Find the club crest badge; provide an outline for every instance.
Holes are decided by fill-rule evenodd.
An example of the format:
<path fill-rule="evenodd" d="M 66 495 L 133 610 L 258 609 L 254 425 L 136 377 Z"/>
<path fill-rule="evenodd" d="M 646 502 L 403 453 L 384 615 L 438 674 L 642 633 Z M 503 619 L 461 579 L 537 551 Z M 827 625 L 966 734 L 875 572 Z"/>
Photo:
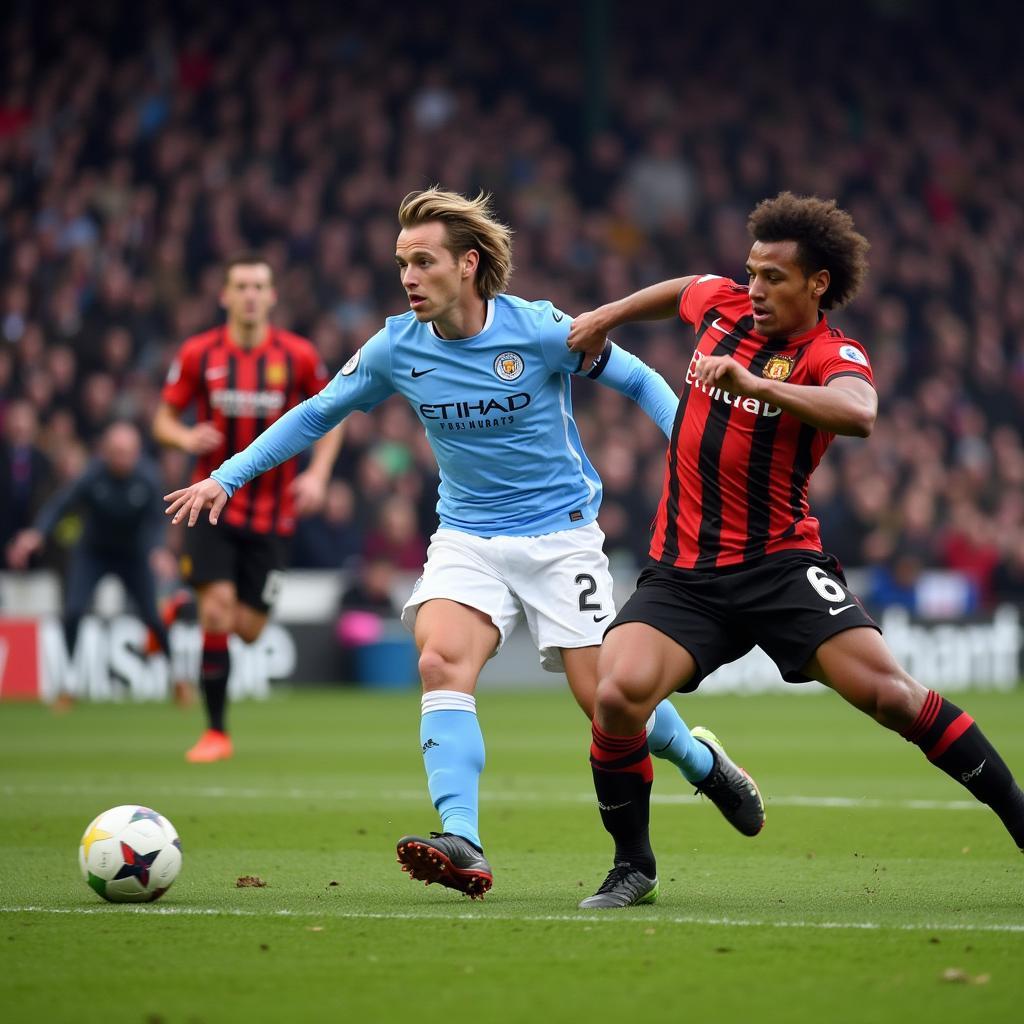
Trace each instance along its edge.
<path fill-rule="evenodd" d="M 268 386 L 275 387 L 282 385 L 287 381 L 287 371 L 284 365 L 278 363 L 274 363 L 267 366 L 265 373 L 266 382 Z"/>
<path fill-rule="evenodd" d="M 793 369 L 795 362 L 794 357 L 790 356 L 773 355 L 766 363 L 762 372 L 763 377 L 773 380 L 780 381 L 786 380 L 790 375 Z"/>
<path fill-rule="evenodd" d="M 522 357 L 515 351 L 505 351 L 498 355 L 494 362 L 494 371 L 499 378 L 506 381 L 513 381 L 519 378 L 524 370 L 524 363 Z"/>
<path fill-rule="evenodd" d="M 357 368 L 359 364 L 361 353 L 361 348 L 355 352 L 343 366 L 340 373 L 344 376 L 351 375 Z"/>

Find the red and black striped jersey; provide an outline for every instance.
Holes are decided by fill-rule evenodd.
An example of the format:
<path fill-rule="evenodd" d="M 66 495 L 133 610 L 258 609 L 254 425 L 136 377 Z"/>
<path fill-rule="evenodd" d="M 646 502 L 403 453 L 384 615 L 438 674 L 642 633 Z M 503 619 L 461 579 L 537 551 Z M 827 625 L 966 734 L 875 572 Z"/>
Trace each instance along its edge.
<path fill-rule="evenodd" d="M 247 350 L 231 341 L 226 325 L 186 339 L 173 362 L 161 395 L 164 401 L 180 411 L 195 401 L 197 421 L 212 423 L 225 438 L 219 448 L 197 459 L 193 482 L 204 479 L 227 458 L 243 449 L 289 408 L 320 391 L 327 383 L 326 369 L 311 341 L 272 326 L 260 344 Z M 289 536 L 295 528 L 295 510 L 289 486 L 297 474 L 296 459 L 292 459 L 259 476 L 235 493 L 222 514 L 222 521 L 255 532 Z"/>
<path fill-rule="evenodd" d="M 822 320 L 810 332 L 784 339 L 769 339 L 756 332 L 746 286 L 709 274 L 691 283 L 680 296 L 679 318 L 695 327 L 697 346 L 689 362 L 669 446 L 663 492 L 654 524 L 650 554 L 653 559 L 681 568 L 711 569 L 751 562 L 769 554 L 792 549 L 821 550 L 818 521 L 812 516 L 807 499 L 809 477 L 835 435 L 806 424 L 771 404 L 700 384 L 694 372 L 698 361 L 708 355 L 730 355 L 753 374 L 804 385 L 822 385 L 847 374 L 874 383 L 869 361 L 862 346 Z"/>

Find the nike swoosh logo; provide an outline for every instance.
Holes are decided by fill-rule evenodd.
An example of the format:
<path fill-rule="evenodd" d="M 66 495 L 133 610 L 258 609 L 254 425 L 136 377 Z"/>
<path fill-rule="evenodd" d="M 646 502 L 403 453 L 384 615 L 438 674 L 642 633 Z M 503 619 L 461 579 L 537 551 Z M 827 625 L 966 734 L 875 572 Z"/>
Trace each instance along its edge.
<path fill-rule="evenodd" d="M 829 611 L 830 616 L 835 616 L 850 608 L 854 607 L 856 606 L 852 603 L 843 606 L 839 608 L 830 608 Z"/>
<path fill-rule="evenodd" d="M 227 376 L 228 372 L 228 367 L 224 366 L 225 367 L 215 367 L 207 370 L 205 376 L 207 380 L 215 380 Z"/>
<path fill-rule="evenodd" d="M 435 368 L 424 369 L 426 370 L 416 370 L 414 367 L 411 371 L 411 375 L 413 378 L 417 378 L 429 373 L 433 372 L 438 368 L 434 367 Z"/>
<path fill-rule="evenodd" d="M 716 318 L 711 325 L 711 328 L 718 330 L 727 335 L 731 333 L 727 328 L 720 325 L 720 318 Z"/>
<path fill-rule="evenodd" d="M 593 615 L 593 620 L 596 624 L 603 621 L 610 616 L 610 613 L 601 616 Z"/>
<path fill-rule="evenodd" d="M 555 322 L 561 322 L 564 317 L 563 313 L 552 311 L 552 315 Z"/>
<path fill-rule="evenodd" d="M 611 811 L 623 808 L 629 805 L 631 801 L 627 801 L 619 804 L 607 805 L 599 802 L 598 805 L 600 810 L 605 811 Z"/>

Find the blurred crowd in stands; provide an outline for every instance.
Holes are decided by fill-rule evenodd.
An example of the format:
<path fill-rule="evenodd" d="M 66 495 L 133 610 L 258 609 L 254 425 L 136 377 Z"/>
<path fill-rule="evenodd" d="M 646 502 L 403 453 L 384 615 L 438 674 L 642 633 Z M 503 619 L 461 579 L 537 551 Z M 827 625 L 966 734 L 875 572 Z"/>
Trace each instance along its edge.
<path fill-rule="evenodd" d="M 551 299 L 571 314 L 666 277 L 710 271 L 743 279 L 746 214 L 757 201 L 784 188 L 838 198 L 872 242 L 870 280 L 852 307 L 831 317 L 871 353 L 880 401 L 879 423 L 869 441 L 839 439 L 813 480 L 812 506 L 822 520 L 825 545 L 849 566 L 871 566 L 873 603 L 913 605 L 924 569 L 961 572 L 974 607 L 1024 600 L 1024 67 L 1017 55 L 1013 8 L 878 2 L 831 11 L 827 34 L 808 3 L 726 17 L 712 5 L 491 3 L 386 8 L 360 0 L 343 5 L 58 3 L 14 5 L 0 21 L 0 551 L 46 495 L 81 470 L 108 420 L 125 416 L 147 429 L 171 355 L 182 339 L 217 322 L 223 260 L 242 249 L 258 248 L 275 268 L 280 298 L 275 321 L 314 340 L 332 373 L 404 303 L 394 263 L 395 209 L 405 192 L 434 183 L 465 192 L 487 189 L 515 231 L 515 295 Z M 396 397 L 369 415 L 352 415 L 325 512 L 301 525 L 293 548 L 296 567 L 339 567 L 359 556 L 418 571 L 435 521 L 436 467 L 413 413 Z M 664 441 L 655 427 L 619 394 L 582 380 L 573 390 L 583 440 L 606 485 L 601 522 L 617 566 L 640 564 L 662 482 Z M 693 342 L 679 323 L 623 330 L 620 339 L 678 386 Z M 190 470 L 183 454 L 153 450 L 168 487 L 179 486 Z M 48 557 L 75 538 L 71 522 Z"/>

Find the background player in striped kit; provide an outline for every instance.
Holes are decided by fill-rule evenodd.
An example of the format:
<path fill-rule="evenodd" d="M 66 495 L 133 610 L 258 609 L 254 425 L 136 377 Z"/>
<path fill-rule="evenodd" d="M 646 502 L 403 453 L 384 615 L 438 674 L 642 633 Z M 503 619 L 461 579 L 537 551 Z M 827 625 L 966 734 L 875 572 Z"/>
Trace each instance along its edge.
<path fill-rule="evenodd" d="M 270 324 L 270 314 L 276 300 L 271 266 L 257 254 L 243 254 L 227 263 L 221 301 L 226 313 L 226 323 L 185 341 L 171 367 L 153 425 L 155 439 L 197 456 L 193 480 L 204 480 L 216 465 L 241 450 L 297 402 L 318 392 L 326 382 L 326 371 L 312 342 Z M 191 762 L 208 762 L 230 757 L 233 751 L 226 724 L 227 687 L 230 668 L 228 637 L 232 632 L 248 643 L 258 639 L 275 598 L 296 516 L 314 513 L 322 506 L 329 476 L 342 439 L 339 427 L 317 442 L 308 468 L 300 474 L 293 458 L 241 491 L 225 516 L 224 528 L 216 532 L 207 524 L 187 535 L 182 573 L 197 591 L 198 615 L 203 637 L 200 681 L 209 727 L 185 756 Z M 181 421 L 182 412 L 194 402 L 196 423 L 193 427 Z"/>
<path fill-rule="evenodd" d="M 419 647 L 423 695 L 420 739 L 431 797 L 441 816 L 443 833 L 426 838 L 409 835 L 398 842 L 399 859 L 413 877 L 481 897 L 493 883 L 491 869 L 483 855 L 478 820 L 478 786 L 485 750 L 476 712 L 475 690 L 479 672 L 521 618 L 526 620 L 546 669 L 565 672 L 574 696 L 589 718 L 593 710 L 598 644 L 614 610 L 610 575 L 597 520 L 602 485 L 582 448 L 571 410 L 571 376 L 583 363 L 565 347 L 570 319 L 548 301 L 528 302 L 503 293 L 511 273 L 510 231 L 495 219 L 483 194 L 474 200 L 435 188 L 407 196 L 400 208 L 396 258 L 411 310 L 388 320 L 320 394 L 286 415 L 248 448 L 213 472 L 212 478 L 167 496 L 174 519 L 194 524 L 207 505 L 214 523 L 228 498 L 247 481 L 308 445 L 355 409 L 368 410 L 398 391 L 419 416 L 439 465 L 439 530 L 433 535 L 424 572 L 402 615 Z M 742 833 L 756 834 L 763 822 L 763 806 L 755 786 L 723 755 L 692 735 L 667 700 L 651 711 L 652 748 L 678 766 Z M 678 401 L 663 379 L 640 361 L 608 343 L 588 375 L 636 400 L 667 435 Z"/>
<path fill-rule="evenodd" d="M 835 202 L 783 194 L 756 207 L 747 225 L 754 240 L 747 262 L 747 286 L 713 275 L 689 276 L 655 285 L 578 317 L 569 335 L 569 348 L 593 355 L 602 350 L 607 332 L 627 322 L 677 316 L 695 328 L 697 347 L 687 369 L 667 457 L 666 476 L 647 565 L 635 591 L 610 628 L 601 652 L 591 762 L 604 825 L 616 842 L 615 866 L 596 894 L 580 904 L 591 909 L 640 903 L 656 886 L 655 858 L 648 838 L 650 763 L 643 724 L 652 707 L 674 689 L 693 690 L 708 673 L 760 644 L 788 681 L 820 680 L 881 724 L 920 746 L 930 760 L 996 811 L 1018 846 L 1024 848 L 1024 795 L 999 755 L 966 713 L 910 677 L 895 661 L 874 622 L 848 588 L 838 561 L 822 552 L 818 524 L 806 501 L 809 477 L 835 435 L 868 436 L 878 409 L 865 348 L 830 325 L 822 312 L 852 300 L 867 272 L 867 242 Z"/>

